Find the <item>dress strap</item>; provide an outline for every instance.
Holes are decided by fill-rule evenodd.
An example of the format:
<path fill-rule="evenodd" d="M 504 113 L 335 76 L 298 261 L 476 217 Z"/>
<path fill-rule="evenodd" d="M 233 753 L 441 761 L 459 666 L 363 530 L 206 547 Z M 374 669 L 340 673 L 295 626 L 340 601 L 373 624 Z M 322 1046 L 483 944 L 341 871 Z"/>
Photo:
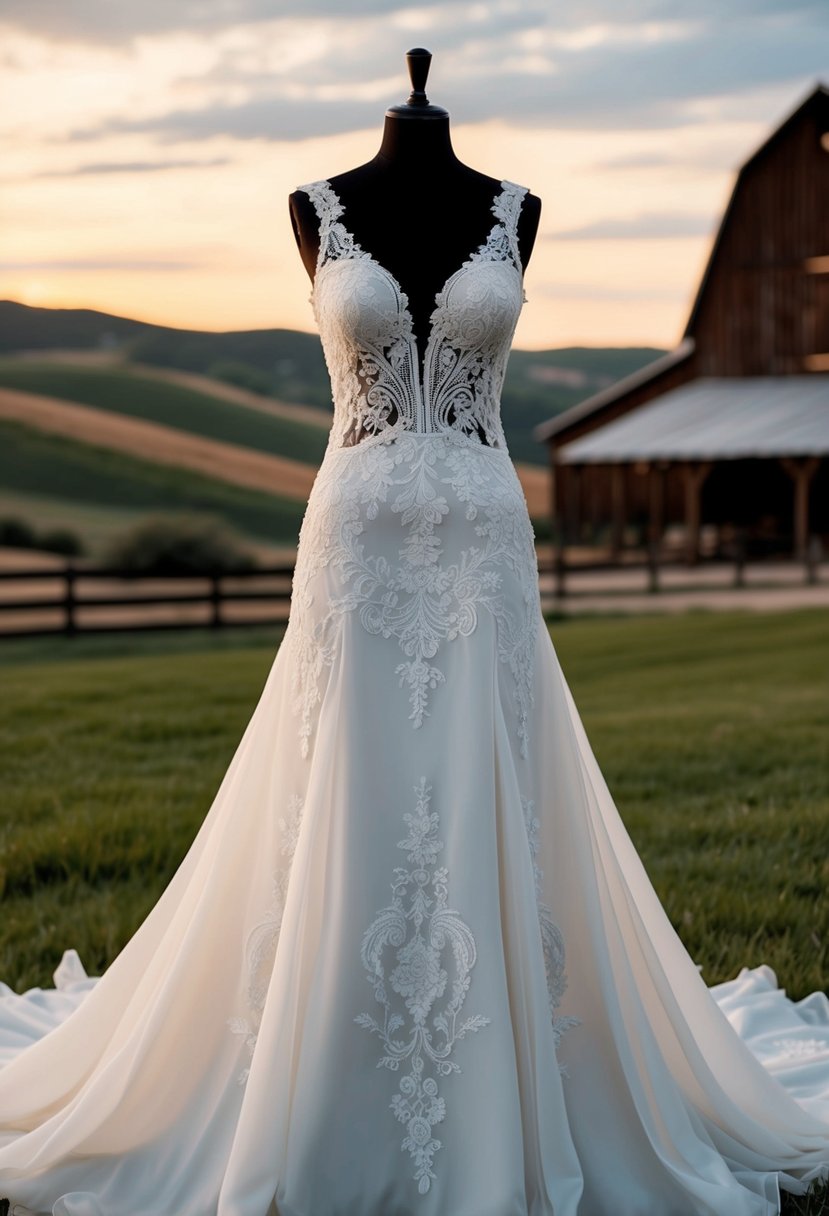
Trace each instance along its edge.
<path fill-rule="evenodd" d="M 344 207 L 329 182 L 324 179 L 302 185 L 296 188 L 308 194 L 314 206 L 319 222 L 319 246 L 316 264 L 316 272 L 331 256 L 337 256 L 338 248 L 332 237 L 335 222 L 344 211 Z"/>
<path fill-rule="evenodd" d="M 529 191 L 527 187 L 505 179 L 501 183 L 502 188 L 493 205 L 493 212 L 501 222 L 507 237 L 509 250 L 514 263 L 523 280 L 523 268 L 520 255 L 517 233 L 518 224 L 524 197 Z M 523 301 L 527 302 L 526 292 L 523 292 Z"/>

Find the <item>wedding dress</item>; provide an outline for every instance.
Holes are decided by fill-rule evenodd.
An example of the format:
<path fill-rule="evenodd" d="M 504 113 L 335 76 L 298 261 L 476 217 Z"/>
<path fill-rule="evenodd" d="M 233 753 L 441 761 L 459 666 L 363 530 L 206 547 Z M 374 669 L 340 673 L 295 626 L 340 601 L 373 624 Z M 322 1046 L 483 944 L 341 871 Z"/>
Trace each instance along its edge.
<path fill-rule="evenodd" d="M 3 991 L 0 1009 L 0 1188 L 18 1211 L 88 1216 L 765 1216 L 779 1210 L 780 1188 L 799 1191 L 829 1171 L 829 1002 L 821 992 L 794 1004 L 763 966 L 710 990 L 670 925 L 623 825 L 592 753 L 540 611 L 533 531 L 500 423 L 499 400 L 512 339 L 525 297 L 515 229 L 526 188 L 504 179 L 493 201 L 491 233 L 437 293 L 421 371 L 408 298 L 392 274 L 354 241 L 338 197 L 327 180 L 305 185 L 320 219 L 320 250 L 311 300 L 336 404 L 330 439 L 302 524 L 289 625 L 257 706 L 195 841 L 154 909 L 101 978 L 87 977 L 75 952 L 67 949 L 51 990 Z"/>

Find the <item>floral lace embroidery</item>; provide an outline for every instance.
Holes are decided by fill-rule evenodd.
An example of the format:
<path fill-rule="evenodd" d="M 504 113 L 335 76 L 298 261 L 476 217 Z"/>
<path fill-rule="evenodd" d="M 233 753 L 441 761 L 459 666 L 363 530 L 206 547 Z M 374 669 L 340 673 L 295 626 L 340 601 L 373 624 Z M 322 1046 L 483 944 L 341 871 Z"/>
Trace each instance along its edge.
<path fill-rule="evenodd" d="M 430 809 L 431 789 L 424 776 L 415 788 L 417 799 L 414 813 L 404 813 L 409 835 L 397 844 L 408 856 L 408 865 L 394 868 L 392 903 L 380 910 L 362 938 L 361 957 L 377 1001 L 383 1008 L 383 1024 L 365 1011 L 353 1020 L 381 1038 L 384 1050 L 377 1065 L 396 1072 L 406 1060 L 410 1069 L 402 1078 L 390 1105 L 398 1120 L 407 1126 L 401 1148 L 408 1150 L 414 1161 L 419 1194 L 426 1194 L 436 1176 L 431 1164 L 442 1141 L 433 1137 L 433 1127 L 445 1117 L 445 1099 L 439 1095 L 437 1080 L 423 1072 L 431 1064 L 439 1077 L 462 1071 L 450 1055 L 457 1041 L 489 1023 L 491 1019 L 476 1014 L 458 1022 L 476 959 L 474 935 L 455 910 L 448 907 L 448 870 L 434 865 L 445 844 L 438 837 L 439 815 Z M 451 946 L 455 974 L 449 1002 L 431 1018 L 432 1030 L 426 1024 L 435 1002 L 444 995 L 449 976 L 441 961 L 447 946 Z M 387 945 L 395 949 L 396 965 L 387 978 L 392 990 L 402 999 L 407 1013 L 394 1010 L 387 990 L 383 954 Z"/>
<path fill-rule="evenodd" d="M 806 1039 L 785 1038 L 773 1040 L 772 1045 L 778 1049 L 781 1055 L 792 1058 L 806 1058 L 823 1053 L 829 1053 L 829 1042 L 817 1039 Z"/>
<path fill-rule="evenodd" d="M 264 919 L 255 926 L 248 938 L 245 949 L 247 974 L 246 1001 L 248 1008 L 247 1017 L 230 1017 L 228 1024 L 233 1033 L 243 1036 L 247 1047 L 252 1057 L 257 1041 L 259 1028 L 275 959 L 293 857 L 298 839 L 304 800 L 296 794 L 289 798 L 286 817 L 280 817 L 279 824 L 282 830 L 281 853 L 288 859 L 274 874 L 272 882 L 272 899 L 265 912 Z M 251 1068 L 247 1067 L 239 1073 L 238 1084 L 245 1084 Z"/>
<path fill-rule="evenodd" d="M 430 320 L 421 384 L 416 339 L 408 298 L 395 277 L 358 243 L 340 218 L 346 210 L 327 179 L 298 187 L 310 196 L 319 219 L 319 246 L 314 283 L 309 298 L 319 330 L 333 393 L 334 419 L 328 446 L 350 445 L 389 430 L 431 431 L 452 428 L 487 446 L 506 447 L 500 416 L 500 397 L 515 328 L 526 296 L 517 239 L 517 225 L 526 188 L 504 179 L 490 209 L 497 218 L 484 242 L 455 271 L 437 294 Z"/>
<path fill-rule="evenodd" d="M 294 707 L 299 716 L 302 755 L 307 756 L 314 712 L 321 698 L 320 682 L 324 669 L 332 665 L 336 649 L 334 624 L 345 613 L 355 610 L 368 633 L 398 640 L 403 656 L 394 673 L 409 692 L 410 720 L 416 729 L 428 714 L 429 693 L 445 681 L 443 671 L 433 662 L 442 643 L 473 633 L 482 607 L 496 620 L 499 656 L 513 674 L 521 753 L 526 756 L 529 714 L 532 706 L 532 664 L 540 610 L 534 537 L 519 480 L 507 455 L 490 453 L 461 436 L 446 432 L 430 436 L 428 442 L 404 432 L 394 443 L 369 443 L 338 461 L 335 454 L 323 461 L 301 529 L 294 579 L 291 620 L 285 643 L 293 648 Z M 366 552 L 360 537 L 385 503 L 406 529 L 397 564 Z M 446 562 L 438 529 L 450 511 L 462 511 L 480 542 L 463 549 L 456 561 Z M 322 605 L 314 605 L 314 578 L 329 564 L 340 571 L 345 590 Z M 523 590 L 521 610 L 508 606 L 502 593 L 504 570 L 513 572 Z M 443 487 L 452 491 L 458 505 L 450 507 Z"/>
<path fill-rule="evenodd" d="M 565 946 L 563 936 L 553 919 L 551 910 L 543 899 L 543 873 L 538 864 L 540 822 L 534 813 L 534 801 L 522 797 L 521 801 L 527 837 L 533 865 L 534 883 L 545 963 L 549 1003 L 555 1041 L 557 1048 L 565 1030 L 581 1024 L 579 1018 L 558 1016 L 557 1010 L 567 986 L 565 967 Z M 566 1068 L 561 1064 L 560 1071 L 566 1075 Z"/>

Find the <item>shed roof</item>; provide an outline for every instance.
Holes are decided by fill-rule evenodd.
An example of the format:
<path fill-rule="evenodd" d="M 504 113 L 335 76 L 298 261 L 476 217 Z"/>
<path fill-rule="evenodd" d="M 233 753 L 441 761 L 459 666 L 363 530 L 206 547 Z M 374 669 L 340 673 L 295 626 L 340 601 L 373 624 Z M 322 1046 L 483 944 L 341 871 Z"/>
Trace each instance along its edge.
<path fill-rule="evenodd" d="M 662 375 L 689 358 L 694 353 L 695 343 L 693 338 L 683 338 L 677 347 L 661 355 L 656 359 L 536 426 L 533 431 L 534 438 L 539 441 L 546 441 L 584 418 L 589 417 L 628 394 Z"/>
<path fill-rule="evenodd" d="M 699 378 L 673 389 L 558 449 L 557 458 L 564 463 L 609 463 L 651 459 L 730 459 L 829 454 L 829 375 L 811 374 L 774 377 Z"/>

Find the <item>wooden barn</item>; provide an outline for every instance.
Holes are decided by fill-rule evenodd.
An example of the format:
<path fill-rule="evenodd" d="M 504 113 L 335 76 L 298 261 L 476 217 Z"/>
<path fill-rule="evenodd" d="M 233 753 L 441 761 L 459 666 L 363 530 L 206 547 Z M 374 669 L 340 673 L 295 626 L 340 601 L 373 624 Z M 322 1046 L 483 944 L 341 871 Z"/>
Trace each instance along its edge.
<path fill-rule="evenodd" d="M 648 545 L 652 554 L 665 553 L 672 538 L 690 562 L 734 548 L 735 538 L 747 556 L 792 554 L 810 560 L 829 545 L 829 89 L 820 84 L 740 168 L 680 343 L 663 357 L 537 427 L 535 437 L 548 443 L 552 470 L 552 517 L 558 563 L 563 561 L 564 545 L 599 544 L 619 560 L 628 545 Z"/>

